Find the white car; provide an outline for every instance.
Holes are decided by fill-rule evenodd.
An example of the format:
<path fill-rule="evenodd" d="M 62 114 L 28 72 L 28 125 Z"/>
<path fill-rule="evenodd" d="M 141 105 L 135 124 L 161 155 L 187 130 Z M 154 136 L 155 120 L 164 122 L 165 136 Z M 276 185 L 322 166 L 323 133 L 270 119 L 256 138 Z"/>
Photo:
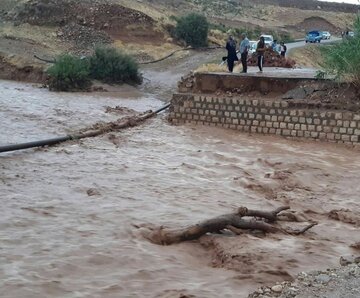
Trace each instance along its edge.
<path fill-rule="evenodd" d="M 265 44 L 267 47 L 271 47 L 274 40 L 272 35 L 261 35 L 261 37 L 264 37 L 265 43 Z"/>
<path fill-rule="evenodd" d="M 322 38 L 325 39 L 330 39 L 331 37 L 331 36 L 330 32 L 326 31 L 322 31 L 321 35 L 322 33 Z"/>
<path fill-rule="evenodd" d="M 249 41 L 250 45 L 250 47 L 249 51 L 248 51 L 250 55 L 254 54 L 256 51 L 258 41 L 251 41 L 253 40 Z"/>

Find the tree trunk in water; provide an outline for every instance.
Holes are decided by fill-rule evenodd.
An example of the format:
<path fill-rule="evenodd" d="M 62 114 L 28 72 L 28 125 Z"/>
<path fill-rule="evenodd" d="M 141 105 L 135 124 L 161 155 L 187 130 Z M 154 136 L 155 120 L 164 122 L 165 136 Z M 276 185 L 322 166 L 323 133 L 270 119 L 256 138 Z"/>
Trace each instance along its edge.
<path fill-rule="evenodd" d="M 208 233 L 218 233 L 222 230 L 227 229 L 236 234 L 241 234 L 243 230 L 259 230 L 268 233 L 272 233 L 281 232 L 294 235 L 302 234 L 315 225 L 317 223 L 312 223 L 300 230 L 284 229 L 273 224 L 278 220 L 277 215 L 282 211 L 290 209 L 289 207 L 285 206 L 272 211 L 267 211 L 251 210 L 241 206 L 236 213 L 222 215 L 187 227 L 175 229 L 164 228 L 163 226 L 158 227 L 150 225 L 135 226 L 141 228 L 142 235 L 147 239 L 153 243 L 161 245 L 170 245 L 176 243 L 197 239 Z M 245 219 L 242 217 L 254 217 L 251 219 Z"/>

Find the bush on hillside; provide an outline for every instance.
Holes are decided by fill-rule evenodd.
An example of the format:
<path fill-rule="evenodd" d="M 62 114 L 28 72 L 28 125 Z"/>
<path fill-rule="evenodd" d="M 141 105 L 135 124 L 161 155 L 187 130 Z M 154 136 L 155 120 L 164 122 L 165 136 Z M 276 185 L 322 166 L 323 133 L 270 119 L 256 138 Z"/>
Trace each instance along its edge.
<path fill-rule="evenodd" d="M 48 69 L 48 73 L 50 77 L 49 86 L 50 90 L 59 91 L 64 91 L 87 90 L 91 85 L 90 75 L 89 68 L 89 64 L 87 60 L 76 57 L 66 54 L 58 58 L 55 64 Z"/>
<path fill-rule="evenodd" d="M 189 45 L 195 48 L 203 47 L 207 46 L 208 38 L 209 24 L 205 16 L 196 13 L 192 13 L 180 18 L 179 17 L 175 31 L 176 36 L 177 38 L 185 41 L 187 45 Z"/>
<path fill-rule="evenodd" d="M 348 81 L 352 83 L 360 90 L 360 25 L 360 16 L 358 16 L 354 24 L 355 32 L 355 36 L 346 39 L 341 42 L 331 46 L 327 47 L 322 47 L 322 52 L 324 57 L 324 61 L 323 65 L 326 72 L 333 75 L 338 79 L 342 79 Z"/>
<path fill-rule="evenodd" d="M 141 84 L 142 78 L 139 72 L 138 64 L 133 57 L 115 49 L 116 48 L 111 48 L 97 47 L 94 54 L 90 59 L 90 73 L 92 78 L 100 80 L 105 82 L 112 83 L 120 83 Z"/>
<path fill-rule="evenodd" d="M 97 48 L 92 56 L 88 59 L 83 59 L 67 54 L 59 57 L 54 65 L 50 67 L 47 71 L 50 77 L 49 84 L 50 90 L 59 91 L 75 91 L 88 90 L 91 85 L 91 79 L 97 79 L 104 82 L 113 83 L 120 83 L 141 84 L 142 78 L 137 63 L 132 57 L 113 48 Z"/>

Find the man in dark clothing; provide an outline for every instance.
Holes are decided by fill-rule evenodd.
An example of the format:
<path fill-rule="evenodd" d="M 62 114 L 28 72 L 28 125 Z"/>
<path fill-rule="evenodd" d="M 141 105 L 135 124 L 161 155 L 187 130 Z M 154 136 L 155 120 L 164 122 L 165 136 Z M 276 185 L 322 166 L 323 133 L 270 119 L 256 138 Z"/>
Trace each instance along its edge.
<path fill-rule="evenodd" d="M 264 56 L 265 50 L 266 52 L 265 40 L 263 36 L 262 37 L 261 35 L 260 40 L 257 45 L 257 49 L 256 49 L 258 57 L 258 62 L 259 72 L 263 73 Z"/>
<path fill-rule="evenodd" d="M 286 44 L 285 46 L 284 42 L 281 42 L 281 52 L 280 53 L 281 57 L 284 57 L 285 58 L 286 53 L 287 49 Z"/>
<path fill-rule="evenodd" d="M 229 36 L 229 38 L 226 44 L 226 49 L 228 52 L 227 59 L 227 63 L 229 72 L 233 72 L 234 64 L 235 61 L 238 61 L 238 58 L 236 52 L 236 43 L 232 36 Z"/>

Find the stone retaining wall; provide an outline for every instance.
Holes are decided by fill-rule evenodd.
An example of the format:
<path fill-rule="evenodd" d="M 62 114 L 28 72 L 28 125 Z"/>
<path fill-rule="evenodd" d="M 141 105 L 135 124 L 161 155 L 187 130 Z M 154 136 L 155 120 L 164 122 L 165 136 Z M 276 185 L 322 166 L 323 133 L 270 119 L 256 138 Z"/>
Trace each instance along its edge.
<path fill-rule="evenodd" d="M 246 132 L 268 134 L 273 134 L 282 136 L 296 138 L 302 138 L 355 145 L 360 147 L 360 113 L 356 113 L 345 111 L 323 111 L 318 109 L 308 108 L 300 108 L 290 101 L 271 101 L 254 99 L 252 100 L 211 95 L 178 94 L 174 94 L 169 116 L 169 121 L 174 124 L 182 124 L 186 123 L 199 124 L 228 128 Z"/>

